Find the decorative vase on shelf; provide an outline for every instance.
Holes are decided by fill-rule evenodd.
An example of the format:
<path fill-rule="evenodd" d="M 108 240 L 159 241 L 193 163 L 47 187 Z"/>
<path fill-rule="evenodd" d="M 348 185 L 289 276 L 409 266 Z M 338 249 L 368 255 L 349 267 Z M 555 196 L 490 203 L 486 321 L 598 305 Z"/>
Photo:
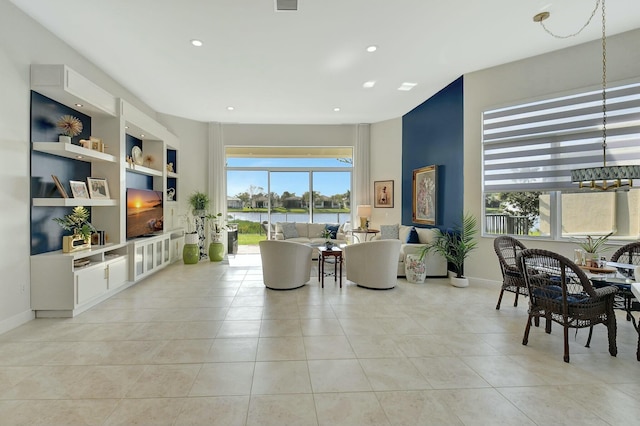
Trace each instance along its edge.
<path fill-rule="evenodd" d="M 59 142 L 62 143 L 68 143 L 70 144 L 72 140 L 71 136 L 61 135 L 59 135 Z"/>
<path fill-rule="evenodd" d="M 426 266 L 424 262 L 420 258 L 420 254 L 408 254 L 405 258 L 405 275 L 408 282 L 415 283 L 423 283 L 426 277 Z"/>

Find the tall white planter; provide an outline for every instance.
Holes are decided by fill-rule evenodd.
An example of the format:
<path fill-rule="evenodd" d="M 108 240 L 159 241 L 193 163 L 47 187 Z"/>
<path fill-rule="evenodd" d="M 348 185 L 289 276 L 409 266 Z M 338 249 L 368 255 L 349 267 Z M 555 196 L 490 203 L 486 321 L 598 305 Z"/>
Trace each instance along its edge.
<path fill-rule="evenodd" d="M 419 255 L 415 254 L 408 254 L 405 258 L 405 275 L 408 282 L 415 283 L 423 283 L 425 279 L 426 275 L 426 266 L 423 260 L 421 260 Z"/>

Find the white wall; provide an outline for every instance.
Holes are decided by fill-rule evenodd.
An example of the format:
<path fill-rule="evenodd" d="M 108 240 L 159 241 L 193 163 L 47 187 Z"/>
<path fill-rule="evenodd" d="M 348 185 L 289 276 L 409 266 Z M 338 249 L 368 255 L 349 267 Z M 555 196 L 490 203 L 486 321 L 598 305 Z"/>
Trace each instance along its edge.
<path fill-rule="evenodd" d="M 307 146 L 311 147 L 334 146 L 354 146 L 356 135 L 356 125 L 285 125 L 263 124 L 235 124 L 223 123 L 222 128 L 222 138 L 225 146 Z"/>
<path fill-rule="evenodd" d="M 2 95 L 0 106 L 0 148 L 2 156 L 2 166 L 0 170 L 4 191 L 0 224 L 0 318 L 0 334 L 34 317 L 30 308 L 30 170 L 30 67 L 31 63 L 50 64 L 66 64 L 114 95 L 123 98 L 153 118 L 157 114 L 126 89 L 100 70 L 70 47 L 19 10 L 9 0 L 0 0 L 0 14 L 2 21 L 0 29 L 0 91 Z M 197 135 L 198 131 L 185 132 L 188 136 Z M 206 136 L 199 143 L 206 148 Z M 183 126 L 176 126 L 179 132 L 183 132 Z M 176 124 L 170 119 L 168 124 Z M 187 174 L 187 182 L 192 178 Z"/>
<path fill-rule="evenodd" d="M 598 87 L 601 83 L 601 45 L 599 40 L 582 45 L 476 72 L 464 76 L 464 164 L 464 208 L 480 219 L 482 206 L 481 183 L 481 113 L 488 108 L 589 87 Z M 607 73 L 609 82 L 632 79 L 640 77 L 640 29 L 607 38 Z M 493 249 L 493 238 L 481 238 L 478 250 L 474 253 L 465 265 L 465 273 L 471 277 L 500 281 L 501 277 L 497 259 Z M 576 244 L 528 240 L 523 242 L 529 247 L 552 250 L 571 258 Z"/>
<path fill-rule="evenodd" d="M 392 224 L 401 223 L 402 208 L 402 117 L 377 123 L 371 125 L 370 146 L 370 177 L 372 182 L 383 180 L 394 180 L 394 208 L 373 208 L 371 224 L 374 229 L 379 229 L 380 224 Z"/>

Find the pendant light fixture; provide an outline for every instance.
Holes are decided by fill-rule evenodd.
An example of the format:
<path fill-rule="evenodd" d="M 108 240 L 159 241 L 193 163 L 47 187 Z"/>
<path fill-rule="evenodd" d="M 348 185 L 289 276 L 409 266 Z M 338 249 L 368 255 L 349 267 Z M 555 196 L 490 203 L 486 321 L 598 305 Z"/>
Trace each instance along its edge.
<path fill-rule="evenodd" d="M 633 184 L 633 179 L 640 179 L 640 165 L 629 165 L 607 166 L 607 158 L 606 154 L 607 142 L 607 115 L 606 80 L 607 76 L 606 71 L 606 30 L 605 7 L 605 0 L 597 0 L 593 11 L 587 22 L 575 33 L 564 36 L 557 35 L 553 33 L 544 25 L 544 21 L 550 17 L 550 12 L 543 12 L 538 14 L 533 17 L 534 22 L 540 23 L 544 30 L 555 38 L 568 38 L 578 35 L 591 21 L 600 6 L 602 17 L 602 34 L 601 38 L 602 50 L 602 145 L 603 165 L 601 166 L 584 168 L 571 170 L 571 179 L 573 183 L 578 183 L 580 188 L 587 188 L 603 190 L 631 187 Z"/>

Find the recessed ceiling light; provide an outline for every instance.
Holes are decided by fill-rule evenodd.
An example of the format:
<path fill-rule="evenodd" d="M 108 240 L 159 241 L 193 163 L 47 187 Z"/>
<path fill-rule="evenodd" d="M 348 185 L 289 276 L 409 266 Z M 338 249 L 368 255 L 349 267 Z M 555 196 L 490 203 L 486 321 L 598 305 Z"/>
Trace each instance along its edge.
<path fill-rule="evenodd" d="M 371 45 L 366 48 L 366 51 L 371 53 L 376 51 L 377 50 L 377 46 L 373 45 Z"/>
<path fill-rule="evenodd" d="M 339 112 L 341 109 L 338 107 L 334 107 L 336 108 L 333 108 L 334 113 L 335 112 Z"/>
<path fill-rule="evenodd" d="M 363 85 L 364 88 L 371 88 L 375 86 L 376 82 L 374 81 L 366 81 Z"/>
<path fill-rule="evenodd" d="M 192 39 L 191 42 L 192 45 L 196 47 L 200 47 L 204 44 L 203 43 L 201 40 L 197 39 Z"/>
<path fill-rule="evenodd" d="M 401 85 L 397 90 L 404 91 L 409 91 L 414 88 L 417 84 L 418 83 L 404 82 Z"/>
<path fill-rule="evenodd" d="M 141 134 L 141 137 L 143 138 L 146 136 L 143 134 Z"/>
<path fill-rule="evenodd" d="M 79 107 L 83 107 L 83 105 L 78 103 L 76 103 L 75 106 Z"/>
<path fill-rule="evenodd" d="M 226 110 L 227 109 L 229 111 L 233 111 L 235 108 L 232 106 L 227 106 Z"/>

